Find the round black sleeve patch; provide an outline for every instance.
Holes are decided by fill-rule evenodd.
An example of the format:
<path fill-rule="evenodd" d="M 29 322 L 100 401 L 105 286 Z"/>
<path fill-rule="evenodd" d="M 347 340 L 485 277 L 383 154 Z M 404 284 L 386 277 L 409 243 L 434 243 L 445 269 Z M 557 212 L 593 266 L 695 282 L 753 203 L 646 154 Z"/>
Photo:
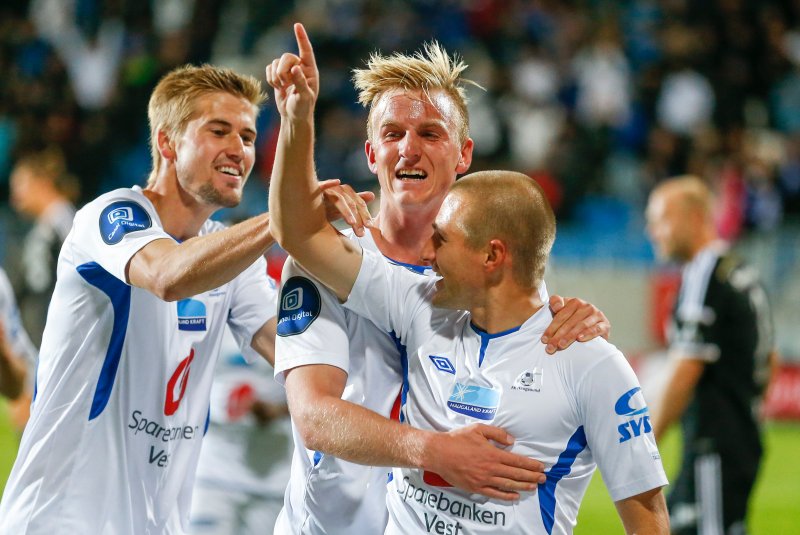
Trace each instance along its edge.
<path fill-rule="evenodd" d="M 152 221 L 148 213 L 141 205 L 133 201 L 118 201 L 109 205 L 101 212 L 99 222 L 99 228 L 103 241 L 107 244 L 111 245 L 119 243 L 127 233 L 143 230 L 152 227 Z"/>
<path fill-rule="evenodd" d="M 304 277 L 295 276 L 288 279 L 281 290 L 278 318 L 277 331 L 278 336 L 290 336 L 299 334 L 305 331 L 321 313 L 321 299 L 318 289 L 310 280 Z"/>

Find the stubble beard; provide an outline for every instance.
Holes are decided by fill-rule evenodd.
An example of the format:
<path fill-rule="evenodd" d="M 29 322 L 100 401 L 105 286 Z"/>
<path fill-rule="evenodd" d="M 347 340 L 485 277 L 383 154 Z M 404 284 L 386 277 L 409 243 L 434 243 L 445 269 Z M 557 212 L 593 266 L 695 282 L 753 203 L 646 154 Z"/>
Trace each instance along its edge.
<path fill-rule="evenodd" d="M 237 196 L 232 192 L 230 196 L 226 196 L 224 195 L 210 183 L 203 183 L 198 190 L 198 195 L 204 203 L 225 208 L 232 208 L 238 206 L 241 200 L 241 192 Z"/>

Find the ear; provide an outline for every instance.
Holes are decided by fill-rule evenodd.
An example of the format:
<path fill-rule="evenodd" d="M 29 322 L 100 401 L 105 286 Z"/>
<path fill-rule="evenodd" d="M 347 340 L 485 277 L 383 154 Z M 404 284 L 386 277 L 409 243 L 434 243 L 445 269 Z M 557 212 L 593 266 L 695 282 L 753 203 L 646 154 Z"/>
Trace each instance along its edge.
<path fill-rule="evenodd" d="M 471 138 L 467 138 L 467 139 L 461 149 L 460 154 L 459 160 L 456 169 L 456 173 L 461 174 L 466 173 L 471 165 L 473 152 L 474 142 Z"/>
<path fill-rule="evenodd" d="M 375 151 L 370 140 L 366 140 L 365 145 L 365 152 L 367 159 L 368 166 L 371 172 L 377 175 L 377 168 Z"/>
<path fill-rule="evenodd" d="M 508 249 L 506 243 L 499 239 L 494 238 L 488 244 L 486 250 L 486 256 L 484 262 L 484 269 L 489 273 L 495 272 L 504 265 L 508 256 Z"/>
<path fill-rule="evenodd" d="M 176 157 L 176 153 L 172 141 L 167 133 L 162 130 L 158 130 L 157 135 L 157 145 L 158 151 L 163 159 L 167 161 L 174 160 Z"/>

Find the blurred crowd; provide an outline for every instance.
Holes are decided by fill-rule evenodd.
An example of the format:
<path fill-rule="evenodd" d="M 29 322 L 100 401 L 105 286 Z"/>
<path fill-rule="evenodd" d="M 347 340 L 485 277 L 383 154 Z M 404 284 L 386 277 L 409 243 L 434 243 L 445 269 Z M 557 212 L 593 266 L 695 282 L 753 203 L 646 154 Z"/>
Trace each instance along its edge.
<path fill-rule="evenodd" d="M 800 2 L 789 0 L 718 0 L 700 3 L 686 0 L 167 0 L 140 2 L 119 0 L 4 0 L 0 11 L 0 191 L 6 191 L 15 160 L 33 152 L 60 150 L 66 163 L 65 172 L 77 178 L 81 189 L 73 189 L 78 205 L 111 188 L 144 182 L 150 165 L 147 143 L 146 99 L 161 75 L 178 64 L 214 62 L 262 77 L 265 62 L 292 45 L 291 22 L 301 20 L 313 38 L 323 81 L 318 113 L 318 171 L 322 178 L 339 177 L 363 189 L 374 186 L 363 156 L 365 112 L 357 105 L 349 70 L 362 65 L 372 51 L 413 51 L 432 37 L 463 56 L 470 67 L 466 74 L 483 88 L 470 87 L 471 133 L 476 142 L 473 169 L 510 168 L 532 174 L 546 189 L 561 219 L 573 218 L 587 199 L 608 198 L 640 211 L 652 186 L 667 176 L 693 172 L 709 181 L 722 199 L 718 222 L 724 237 L 735 238 L 750 229 L 769 231 L 800 214 Z M 256 181 L 269 176 L 277 126 L 275 112 L 268 103 L 261 117 Z"/>

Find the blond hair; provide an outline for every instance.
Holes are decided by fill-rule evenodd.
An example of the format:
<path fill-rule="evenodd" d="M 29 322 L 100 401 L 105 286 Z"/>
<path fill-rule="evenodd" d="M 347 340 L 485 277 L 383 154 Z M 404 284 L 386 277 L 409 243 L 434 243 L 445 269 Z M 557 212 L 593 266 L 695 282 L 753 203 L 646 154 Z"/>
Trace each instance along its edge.
<path fill-rule="evenodd" d="M 542 188 L 531 178 L 525 174 L 509 171 L 483 171 L 467 175 L 456 181 L 450 191 L 462 195 L 461 199 L 465 202 L 466 210 L 461 220 L 461 229 L 464 233 L 466 245 L 473 249 L 482 248 L 493 239 L 498 239 L 506 243 L 513 259 L 512 275 L 517 284 L 527 288 L 537 288 L 543 279 L 546 265 L 556 234 L 555 216 Z"/>
<path fill-rule="evenodd" d="M 460 57 L 449 55 L 443 47 L 434 41 L 424 45 L 423 52 L 418 51 L 413 56 L 397 53 L 387 56 L 380 55 L 376 52 L 371 55 L 366 68 L 353 70 L 353 80 L 358 93 L 358 102 L 369 109 L 367 128 L 368 139 L 373 140 L 372 122 L 372 113 L 381 96 L 392 89 L 413 90 L 421 90 L 430 98 L 430 91 L 440 90 L 450 97 L 457 109 L 460 122 L 458 126 L 458 138 L 460 143 L 465 142 L 469 134 L 469 122 L 465 84 L 471 84 L 481 88 L 476 82 L 459 77 L 468 66 Z"/>
<path fill-rule="evenodd" d="M 255 77 L 237 74 L 230 69 L 205 64 L 201 66 L 187 65 L 174 69 L 161 79 L 150 97 L 148 108 L 148 116 L 150 128 L 150 143 L 153 168 L 147 184 L 152 184 L 161 166 L 161 156 L 158 150 L 157 141 L 158 132 L 162 130 L 172 137 L 180 135 L 196 112 L 195 104 L 198 99 L 211 93 L 224 92 L 248 101 L 257 109 L 268 97 L 262 90 L 260 82 Z"/>
<path fill-rule="evenodd" d="M 715 198 L 714 194 L 708 185 L 700 178 L 694 175 L 681 175 L 666 180 L 659 184 L 653 191 L 651 195 L 670 195 L 679 202 L 681 209 L 700 214 L 704 219 L 709 220 L 713 219 Z"/>

